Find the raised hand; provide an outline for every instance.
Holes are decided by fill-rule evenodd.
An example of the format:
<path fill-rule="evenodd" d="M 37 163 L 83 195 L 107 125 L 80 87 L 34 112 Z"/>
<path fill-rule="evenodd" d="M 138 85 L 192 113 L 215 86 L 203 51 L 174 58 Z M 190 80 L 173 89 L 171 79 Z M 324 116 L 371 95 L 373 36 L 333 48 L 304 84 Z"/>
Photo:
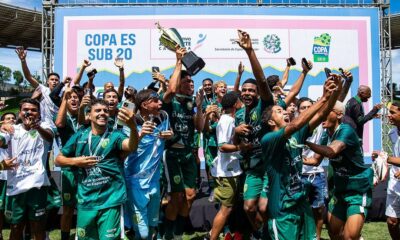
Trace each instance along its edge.
<path fill-rule="evenodd" d="M 204 98 L 204 91 L 202 87 L 201 90 L 200 88 L 196 95 L 196 105 L 198 108 L 199 109 L 201 108 Z"/>
<path fill-rule="evenodd" d="M 239 39 L 236 41 L 242 49 L 247 50 L 251 50 L 252 48 L 252 44 L 251 39 L 248 33 L 241 30 L 238 30 L 238 35 Z"/>
<path fill-rule="evenodd" d="M 118 119 L 125 123 L 128 127 L 132 129 L 137 127 L 136 126 L 135 115 L 133 111 L 131 111 L 127 108 L 125 107 L 123 107 L 119 110 L 118 115 Z"/>
<path fill-rule="evenodd" d="M 123 69 L 124 67 L 124 63 L 123 58 L 115 58 L 114 65 L 120 69 Z"/>
<path fill-rule="evenodd" d="M 83 64 L 82 62 L 82 67 L 85 68 L 90 66 L 91 64 L 91 63 L 88 59 L 84 59 Z"/>
<path fill-rule="evenodd" d="M 21 61 L 25 61 L 27 55 L 27 51 L 22 47 L 17 47 L 15 51 L 16 52 L 18 56 Z"/>
<path fill-rule="evenodd" d="M 245 68 L 244 67 L 244 66 L 240 60 L 240 62 L 238 66 L 238 74 L 242 75 L 243 73 Z"/>
<path fill-rule="evenodd" d="M 186 53 L 186 51 L 187 53 L 186 48 L 183 48 L 178 45 L 176 45 L 176 57 L 178 61 L 181 61 L 183 57 Z"/>
<path fill-rule="evenodd" d="M 303 72 L 307 73 L 312 69 L 313 65 L 311 61 L 309 60 L 307 60 L 308 66 L 302 61 L 302 66 Z"/>

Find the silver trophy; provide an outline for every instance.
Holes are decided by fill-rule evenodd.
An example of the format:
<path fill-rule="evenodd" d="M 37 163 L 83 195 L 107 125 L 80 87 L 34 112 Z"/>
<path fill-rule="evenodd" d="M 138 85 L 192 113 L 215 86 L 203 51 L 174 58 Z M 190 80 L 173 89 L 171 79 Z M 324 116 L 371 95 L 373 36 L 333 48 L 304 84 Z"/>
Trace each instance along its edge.
<path fill-rule="evenodd" d="M 161 34 L 160 38 L 159 39 L 161 45 L 162 45 L 171 51 L 175 52 L 176 46 L 177 45 L 181 46 L 179 47 L 184 47 L 184 44 L 181 36 L 178 31 L 174 28 L 164 29 L 157 21 L 156 25 L 159 30 L 160 30 Z M 183 64 L 185 67 L 188 73 L 192 76 L 198 73 L 205 65 L 205 64 L 204 60 L 196 55 L 192 52 L 190 51 L 185 54 L 182 59 Z"/>

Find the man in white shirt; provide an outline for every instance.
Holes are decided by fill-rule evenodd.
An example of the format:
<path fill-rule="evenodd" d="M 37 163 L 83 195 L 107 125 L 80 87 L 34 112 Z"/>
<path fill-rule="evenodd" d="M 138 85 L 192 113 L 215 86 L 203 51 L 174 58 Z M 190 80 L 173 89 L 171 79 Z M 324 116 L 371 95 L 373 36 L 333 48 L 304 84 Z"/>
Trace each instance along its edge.
<path fill-rule="evenodd" d="M 60 78 L 57 73 L 49 73 L 48 76 L 47 83 L 46 81 L 48 87 L 45 86 L 32 76 L 28 67 L 26 60 L 27 51 L 22 48 L 16 48 L 16 52 L 20 60 L 24 76 L 33 88 L 37 88 L 41 94 L 40 100 L 41 116 L 42 120 L 48 122 L 49 124 L 53 124 L 53 118 L 57 113 L 59 108 L 54 104 L 49 95 L 54 88 L 59 84 Z"/>
<path fill-rule="evenodd" d="M 15 162 L 16 166 L 13 170 L 9 170 L 7 174 L 7 195 L 8 199 L 5 213 L 6 219 L 11 223 L 11 230 L 10 239 L 22 239 L 25 217 L 28 216 L 31 225 L 31 232 L 35 239 L 45 239 L 45 233 L 44 229 L 45 225 L 47 198 L 47 188 L 50 184 L 45 168 L 49 149 L 55 133 L 47 122 L 40 122 L 40 105 L 38 101 L 33 99 L 23 99 L 20 103 L 20 110 L 19 117 L 22 121 L 22 124 L 14 125 L 12 133 L 2 133 L 0 136 L 0 147 L 8 146 L 10 149 L 11 157 L 15 158 Z"/>
<path fill-rule="evenodd" d="M 387 223 L 389 232 L 392 239 L 400 239 L 400 173 L 400 136 L 399 132 L 400 128 L 400 104 L 396 102 L 393 102 L 389 109 L 389 113 L 388 117 L 391 124 L 395 126 L 394 128 L 389 131 L 389 134 L 392 145 L 393 152 L 393 156 L 389 156 L 386 163 L 394 164 L 390 166 L 390 177 L 388 182 L 386 204 L 386 209 Z M 374 151 L 372 155 L 373 158 L 377 157 L 380 153 L 378 151 Z"/>
<path fill-rule="evenodd" d="M 214 240 L 218 239 L 219 235 L 223 228 L 231 212 L 233 206 L 237 197 L 239 176 L 242 172 L 239 160 L 239 151 L 248 150 L 247 148 L 251 145 L 242 143 L 238 146 L 235 142 L 234 136 L 235 130 L 235 115 L 236 109 L 240 107 L 240 101 L 237 94 L 234 92 L 230 92 L 223 97 L 221 103 L 224 113 L 221 117 L 218 123 L 216 132 L 218 145 L 218 154 L 213 163 L 211 174 L 216 179 L 216 187 L 214 193 L 215 200 L 219 201 L 221 205 L 220 209 L 214 219 L 210 239 Z"/>

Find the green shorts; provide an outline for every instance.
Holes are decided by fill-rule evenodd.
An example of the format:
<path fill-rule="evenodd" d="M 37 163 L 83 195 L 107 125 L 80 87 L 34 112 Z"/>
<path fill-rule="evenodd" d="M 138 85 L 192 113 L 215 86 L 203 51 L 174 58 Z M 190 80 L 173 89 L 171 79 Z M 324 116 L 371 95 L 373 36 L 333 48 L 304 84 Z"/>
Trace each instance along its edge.
<path fill-rule="evenodd" d="M 164 159 L 165 175 L 167 182 L 167 188 L 168 192 L 184 192 L 185 188 L 189 188 L 193 189 L 196 187 L 197 169 L 197 165 L 191 149 L 170 149 L 166 150 Z"/>
<path fill-rule="evenodd" d="M 47 207 L 46 207 L 49 211 L 49 209 L 58 208 L 61 206 L 61 195 L 57 185 L 55 182 L 55 180 L 50 176 L 49 175 L 49 180 L 51 185 L 48 188 L 47 203 Z"/>
<path fill-rule="evenodd" d="M 62 205 L 65 206 L 75 206 L 77 202 L 77 196 L 76 198 L 77 192 L 77 175 L 76 171 L 67 168 L 65 169 L 63 168 L 61 172 L 61 179 L 62 199 Z"/>
<path fill-rule="evenodd" d="M 346 222 L 347 218 L 353 215 L 359 214 L 363 214 L 366 219 L 367 214 L 372 202 L 372 190 L 364 194 L 360 194 L 342 195 L 336 194 L 329 203 L 329 212 L 336 217 L 345 222 Z"/>
<path fill-rule="evenodd" d="M 216 177 L 215 179 L 216 187 L 214 190 L 214 196 L 217 201 L 221 202 L 222 205 L 226 207 L 232 207 L 236 201 L 237 200 L 238 192 L 239 176 L 235 177 Z"/>
<path fill-rule="evenodd" d="M 121 229 L 121 219 L 122 215 L 121 212 L 122 206 L 116 206 L 114 207 L 108 208 L 100 210 L 86 210 L 78 209 L 77 214 L 77 235 L 78 239 L 85 239 L 89 240 L 100 239 L 123 239 L 123 229 Z"/>
<path fill-rule="evenodd" d="M 0 180 L 0 212 L 4 212 L 6 203 L 6 197 L 7 199 L 6 193 L 7 181 L 5 180 Z"/>
<path fill-rule="evenodd" d="M 244 193 L 244 200 L 252 200 L 260 198 L 267 198 L 268 190 L 268 176 L 265 174 L 257 174 L 252 172 L 248 172 L 246 176 L 246 178 L 243 191 Z"/>
<path fill-rule="evenodd" d="M 7 221 L 11 224 L 18 224 L 26 220 L 26 215 L 32 221 L 43 221 L 46 217 L 47 194 L 48 187 L 41 187 L 40 189 L 36 188 L 32 188 L 26 192 L 12 196 L 8 196 L 6 204 L 5 217 Z"/>
<path fill-rule="evenodd" d="M 305 240 L 312 240 L 317 239 L 316 232 L 315 222 L 311 208 L 306 200 L 302 202 L 298 208 L 294 209 L 289 213 L 289 212 L 282 214 L 282 216 L 276 218 L 272 218 L 268 219 L 268 226 L 270 237 L 271 239 L 288 240 L 298 239 Z"/>

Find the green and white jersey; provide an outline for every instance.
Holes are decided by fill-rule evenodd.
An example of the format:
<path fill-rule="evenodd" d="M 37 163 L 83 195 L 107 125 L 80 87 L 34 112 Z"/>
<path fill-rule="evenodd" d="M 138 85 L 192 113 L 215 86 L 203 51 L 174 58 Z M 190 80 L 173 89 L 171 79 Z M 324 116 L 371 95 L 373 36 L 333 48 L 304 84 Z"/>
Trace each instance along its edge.
<path fill-rule="evenodd" d="M 195 129 L 194 122 L 194 110 L 195 104 L 191 96 L 183 96 L 184 101 L 180 102 L 175 95 L 170 102 L 166 104 L 164 101 L 162 109 L 168 113 L 170 120 L 170 125 L 174 133 L 174 137 L 171 139 L 166 141 L 166 146 L 169 147 L 176 143 L 186 146 L 188 148 L 193 146 Z M 161 95 L 161 99 L 164 97 Z"/>
<path fill-rule="evenodd" d="M 22 124 L 14 125 L 14 134 L 1 133 L 0 137 L 3 142 L 9 146 L 11 153 L 10 155 L 17 158 L 16 162 L 19 166 L 14 170 L 7 170 L 7 195 L 12 196 L 26 192 L 33 188 L 39 188 L 43 186 L 51 186 L 46 171 L 46 166 L 48 159 L 48 153 L 52 144 L 42 138 L 37 130 L 32 129 L 28 131 L 24 128 Z M 45 129 L 50 129 L 54 133 L 54 129 L 46 121 L 40 123 L 40 126 Z"/>
<path fill-rule="evenodd" d="M 92 135 L 92 129 L 90 127 L 80 130 L 72 136 L 65 146 L 61 150 L 63 155 L 67 157 L 94 156 L 99 156 L 99 161 L 96 166 L 89 168 L 78 168 L 78 188 L 77 205 L 78 209 L 87 210 L 99 210 L 119 205 L 124 203 L 126 199 L 126 190 L 123 175 L 123 162 L 119 157 L 122 147 L 122 142 L 128 137 L 119 130 L 107 131 L 101 135 Z"/>
<path fill-rule="evenodd" d="M 366 166 L 364 163 L 362 147 L 357 134 L 350 125 L 342 123 L 337 128 L 331 137 L 326 130 L 321 139 L 321 145 L 328 145 L 335 140 L 343 142 L 347 147 L 334 159 L 329 159 L 334 171 L 334 190 L 335 194 L 340 193 L 351 192 L 364 193 L 372 187 L 372 170 Z"/>
<path fill-rule="evenodd" d="M 303 145 L 309 135 L 309 125 L 303 126 L 303 128 L 296 132 L 287 140 L 284 136 L 285 127 L 277 131 L 267 133 L 262 139 L 261 142 L 264 160 L 266 164 L 266 174 L 268 174 L 269 183 L 268 200 L 268 213 L 270 218 L 275 218 L 283 216 L 287 210 L 294 207 L 306 200 L 304 186 L 301 180 L 302 167 L 303 163 L 302 156 L 302 151 Z"/>
<path fill-rule="evenodd" d="M 241 140 L 253 144 L 253 149 L 249 152 L 241 152 L 242 160 L 242 164 L 243 170 L 248 171 L 246 170 L 254 171 L 262 173 L 264 170 L 264 163 L 262 160 L 262 151 L 260 142 L 262 138 L 266 132 L 266 128 L 262 126 L 262 114 L 265 108 L 268 107 L 268 102 L 259 99 L 257 105 L 248 112 L 247 113 L 245 107 L 238 110 L 235 115 L 235 123 L 236 127 L 242 124 L 247 124 L 252 127 L 252 131 L 249 135 L 245 137 L 241 137 Z"/>

